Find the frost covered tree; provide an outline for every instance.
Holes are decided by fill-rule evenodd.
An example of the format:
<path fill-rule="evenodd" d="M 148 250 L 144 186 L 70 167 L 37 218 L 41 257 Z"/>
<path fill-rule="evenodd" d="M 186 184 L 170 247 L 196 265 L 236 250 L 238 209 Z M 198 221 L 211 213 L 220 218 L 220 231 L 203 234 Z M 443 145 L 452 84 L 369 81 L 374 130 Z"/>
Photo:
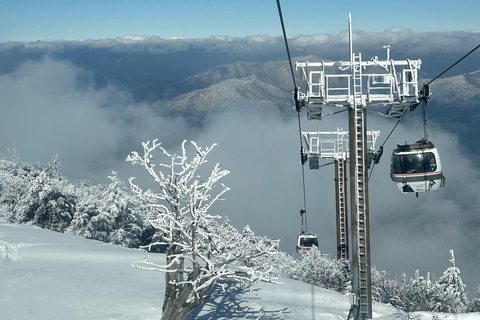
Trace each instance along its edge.
<path fill-rule="evenodd" d="M 474 297 L 469 304 L 468 308 L 468 312 L 480 312 L 480 284 L 477 288 L 476 292 Z"/>
<path fill-rule="evenodd" d="M 32 180 L 28 181 L 27 189 L 25 193 L 16 205 L 14 213 L 16 222 L 24 223 L 29 222 L 46 229 L 63 232 L 69 225 L 73 217 L 75 205 L 75 199 L 73 195 L 73 190 L 70 184 L 60 176 L 60 164 L 56 155 L 54 156 L 44 169 L 38 175 L 34 175 Z"/>
<path fill-rule="evenodd" d="M 416 270 L 413 278 L 410 278 L 408 285 L 408 291 L 407 289 L 406 294 L 407 308 L 403 310 L 407 312 L 420 311 L 425 311 L 429 309 L 428 292 L 432 286 L 432 282 L 430 279 L 430 273 L 427 273 L 426 278 L 420 275 L 419 270 Z"/>
<path fill-rule="evenodd" d="M 101 202 L 98 208 L 99 212 L 98 218 L 105 216 L 111 227 L 108 237 L 108 242 L 130 247 L 138 247 L 142 238 L 142 233 L 148 232 L 148 228 L 144 228 L 143 223 L 143 214 L 142 209 L 143 203 L 136 197 L 129 192 L 127 187 L 124 182 L 117 177 L 117 172 L 112 171 L 112 175 L 107 177 L 112 181 L 101 195 Z"/>
<path fill-rule="evenodd" d="M 422 311 L 426 311 L 430 310 L 430 306 L 429 299 L 427 294 L 432 285 L 429 272 L 426 278 L 420 275 L 419 270 L 416 270 L 413 277 L 408 277 L 405 273 L 396 276 L 392 279 L 387 277 L 387 272 L 383 270 L 378 270 L 375 266 L 372 270 L 372 293 L 373 299 L 380 302 L 387 303 L 406 312 Z"/>
<path fill-rule="evenodd" d="M 78 235 L 90 239 L 97 239 L 95 230 L 93 230 L 90 221 L 98 214 L 99 196 L 97 196 L 103 192 L 101 185 L 93 185 L 90 181 L 82 180 L 75 183 L 75 193 L 77 200 L 75 213 L 67 232 Z"/>
<path fill-rule="evenodd" d="M 17 150 L 13 149 L 9 157 L 0 154 L 0 215 L 13 223 L 30 223 L 43 228 L 62 232 L 66 231 L 89 238 L 122 245 L 132 247 L 150 243 L 154 233 L 154 228 L 147 223 L 147 214 L 149 207 L 130 191 L 126 184 L 119 179 L 114 171 L 110 177 L 111 183 L 107 186 L 95 185 L 88 181 L 78 181 L 73 183 L 61 175 L 61 166 L 58 156 L 54 156 L 45 166 L 21 162 Z"/>
<path fill-rule="evenodd" d="M 392 304 L 392 305 L 401 309 L 402 303 L 401 295 L 399 291 L 399 286 L 397 281 L 389 278 L 385 270 L 380 270 L 373 266 L 371 273 L 372 281 L 372 296 L 374 300 L 379 302 Z"/>
<path fill-rule="evenodd" d="M 428 294 L 430 298 L 432 306 L 432 311 L 452 313 L 461 313 L 466 311 L 467 305 L 467 299 L 465 291 L 466 286 L 463 282 L 460 276 L 460 269 L 455 264 L 455 259 L 453 250 L 450 250 L 451 260 L 452 266 L 446 269 L 443 274 L 433 286 L 430 290 Z"/>
<path fill-rule="evenodd" d="M 18 210 L 29 188 L 30 183 L 39 175 L 42 170 L 39 166 L 21 162 L 16 148 L 13 148 L 9 156 L 0 155 L 0 210 L 2 211 L 2 215 L 10 222 L 19 222 L 17 216 Z"/>
<path fill-rule="evenodd" d="M 71 184 L 60 175 L 60 163 L 55 155 L 48 164 L 43 167 L 37 164 L 22 163 L 20 160 L 17 152 L 15 148 L 10 158 L 4 157 L 0 157 L 0 208 L 3 212 L 3 214 L 10 222 L 19 223 L 31 223 L 43 228 L 63 232 L 68 226 L 72 218 L 75 205 L 75 200 Z"/>
<path fill-rule="evenodd" d="M 68 230 L 71 233 L 83 236 L 88 238 L 121 245 L 129 247 L 137 247 L 142 244 L 145 244 L 147 238 L 153 234 L 153 229 L 146 225 L 146 205 L 140 199 L 130 192 L 124 182 L 119 179 L 116 172 L 112 170 L 112 175 L 107 177 L 112 181 L 107 187 L 93 185 L 86 183 L 77 183 L 77 193 L 78 201 L 75 214 Z"/>
<path fill-rule="evenodd" d="M 166 284 L 162 320 L 176 320 L 183 319 L 196 307 L 208 299 L 210 290 L 222 279 L 250 283 L 267 279 L 268 270 L 255 268 L 253 260 L 257 259 L 266 254 L 273 254 L 277 252 L 276 243 L 258 245 L 257 239 L 248 231 L 241 234 L 235 231 L 229 223 L 219 223 L 219 217 L 209 213 L 212 206 L 228 189 L 220 180 L 230 172 L 221 168 L 218 162 L 206 177 L 201 178 L 200 171 L 204 172 L 206 158 L 215 145 L 202 149 L 193 142 L 189 146 L 195 151 L 192 159 L 187 158 L 187 141 L 182 142 L 182 153 L 178 155 L 167 152 L 158 140 L 143 143 L 143 154 L 133 152 L 127 157 L 127 161 L 143 166 L 158 185 L 158 189 L 144 191 L 130 179 L 131 188 L 139 196 L 147 200 L 155 211 L 150 222 L 163 236 L 163 241 L 154 244 L 167 244 L 166 265 L 161 266 L 145 261 L 135 263 L 137 267 L 165 271 Z"/>

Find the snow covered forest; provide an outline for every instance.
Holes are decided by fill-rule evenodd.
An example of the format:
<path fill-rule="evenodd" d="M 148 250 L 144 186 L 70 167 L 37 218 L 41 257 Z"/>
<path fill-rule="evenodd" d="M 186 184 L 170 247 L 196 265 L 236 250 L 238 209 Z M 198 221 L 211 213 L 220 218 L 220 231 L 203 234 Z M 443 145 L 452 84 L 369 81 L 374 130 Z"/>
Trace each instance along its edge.
<path fill-rule="evenodd" d="M 133 248 L 146 247 L 155 252 L 165 252 L 169 238 L 161 224 L 166 220 L 152 220 L 153 208 L 138 186 L 133 185 L 133 191 L 112 172 L 109 185 L 94 184 L 86 180 L 72 181 L 62 175 L 60 163 L 56 155 L 45 165 L 22 162 L 15 147 L 8 154 L 0 156 L 0 217 L 12 223 L 30 224 L 46 229 L 83 236 L 83 237 Z M 257 235 L 247 225 L 240 231 L 232 226 L 227 217 L 222 217 L 215 226 L 217 235 L 228 242 L 225 248 L 231 251 L 243 240 L 243 245 L 238 256 L 245 255 L 246 259 L 236 260 L 237 268 L 245 267 L 251 270 L 264 270 L 270 280 L 278 276 L 297 280 L 346 294 L 350 291 L 348 266 L 323 254 L 315 247 L 304 256 L 294 257 L 279 250 L 278 241 Z M 427 273 L 423 275 L 418 271 L 413 275 L 390 275 L 385 271 L 374 268 L 372 272 L 373 297 L 375 301 L 386 303 L 406 312 L 427 311 L 455 313 L 480 312 L 480 287 L 468 296 L 452 251 L 450 258 L 450 265 L 440 277 Z M 255 258 L 255 252 L 268 252 Z M 202 246 L 207 246 L 206 239 L 200 239 Z"/>

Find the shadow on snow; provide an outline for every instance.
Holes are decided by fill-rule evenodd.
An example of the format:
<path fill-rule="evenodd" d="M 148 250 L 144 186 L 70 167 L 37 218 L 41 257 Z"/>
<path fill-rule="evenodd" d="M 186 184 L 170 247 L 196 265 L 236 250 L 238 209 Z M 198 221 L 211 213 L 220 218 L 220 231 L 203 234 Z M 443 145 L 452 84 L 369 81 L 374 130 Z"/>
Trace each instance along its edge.
<path fill-rule="evenodd" d="M 268 311 L 263 308 L 260 297 L 245 297 L 248 293 L 255 294 L 259 289 L 252 290 L 248 285 L 244 285 L 240 283 L 227 281 L 222 281 L 221 284 L 225 286 L 225 291 L 218 284 L 210 293 L 210 299 L 195 309 L 187 316 L 186 320 L 233 319 L 278 320 L 285 319 L 285 314 L 288 313 L 287 308 Z M 253 302 L 257 299 L 258 303 Z M 259 307 L 252 307 L 252 305 Z"/>

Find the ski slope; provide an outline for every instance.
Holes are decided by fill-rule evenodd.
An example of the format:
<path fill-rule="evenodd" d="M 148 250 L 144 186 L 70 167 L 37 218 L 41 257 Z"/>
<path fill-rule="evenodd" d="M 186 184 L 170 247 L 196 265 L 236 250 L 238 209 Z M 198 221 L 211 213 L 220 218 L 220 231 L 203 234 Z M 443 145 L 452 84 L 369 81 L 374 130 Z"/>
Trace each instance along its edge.
<path fill-rule="evenodd" d="M 107 319 L 160 319 L 164 288 L 164 275 L 158 272 L 142 270 L 131 266 L 132 262 L 144 258 L 147 254 L 140 250 L 129 249 L 68 234 L 62 234 L 26 225 L 14 225 L 1 221 L 0 229 L 0 319 L 33 319 L 37 320 L 74 319 L 102 320 Z M 265 283 L 260 283 L 250 287 L 232 283 L 224 294 L 220 287 L 214 288 L 211 300 L 195 310 L 188 319 L 346 319 L 349 308 L 349 298 L 341 294 L 293 280 L 281 278 L 282 285 Z M 380 304 L 374 304 L 374 318 L 386 320 L 405 318 L 402 314 L 391 306 Z M 443 314 L 441 319 L 469 320 L 480 319 L 480 314 L 447 315 Z M 162 263 L 165 258 L 163 254 L 151 254 L 149 260 Z M 417 313 L 425 320 L 433 319 L 433 313 Z"/>

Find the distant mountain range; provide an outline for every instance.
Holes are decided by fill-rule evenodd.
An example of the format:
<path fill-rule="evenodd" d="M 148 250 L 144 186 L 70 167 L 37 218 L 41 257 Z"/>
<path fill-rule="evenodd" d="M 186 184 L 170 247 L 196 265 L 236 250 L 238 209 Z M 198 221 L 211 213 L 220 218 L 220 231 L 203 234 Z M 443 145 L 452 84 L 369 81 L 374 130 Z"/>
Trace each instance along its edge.
<path fill-rule="evenodd" d="M 287 61 L 262 63 L 248 62 L 237 62 L 232 64 L 224 65 L 191 76 L 177 84 L 177 90 L 183 93 L 170 99 L 161 99 L 154 103 L 153 107 L 162 113 L 190 116 L 201 116 L 207 113 L 222 111 L 240 105 L 259 105 L 276 113 L 289 115 L 293 110 L 292 90 L 293 86 Z"/>

